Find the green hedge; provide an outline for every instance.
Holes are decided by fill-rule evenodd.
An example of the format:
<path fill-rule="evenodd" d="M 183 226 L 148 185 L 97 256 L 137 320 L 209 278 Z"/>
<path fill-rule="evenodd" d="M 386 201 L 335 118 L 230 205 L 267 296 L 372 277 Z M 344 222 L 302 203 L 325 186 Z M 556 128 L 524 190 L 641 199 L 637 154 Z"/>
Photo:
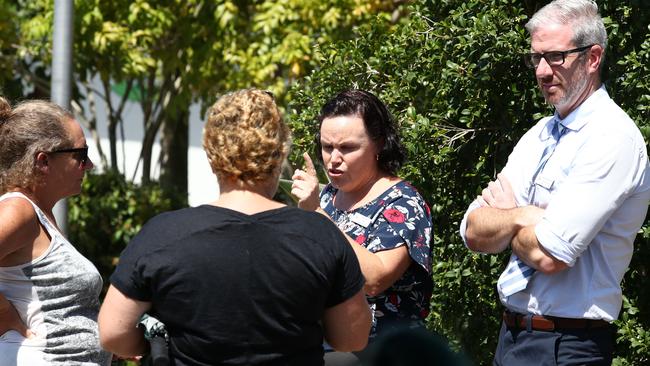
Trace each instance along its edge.
<path fill-rule="evenodd" d="M 68 223 L 70 240 L 78 250 L 93 262 L 103 276 L 105 290 L 109 283 L 108 278 L 112 274 L 121 252 L 133 236 L 138 233 L 144 223 L 156 214 L 182 206 L 184 202 L 167 197 L 157 183 L 143 186 L 126 181 L 123 175 L 112 171 L 106 173 L 96 174 L 92 173 L 87 175 L 82 185 L 82 193 L 69 199 Z"/>
<path fill-rule="evenodd" d="M 357 29 L 358 38 L 353 41 L 321 47 L 321 67 L 292 89 L 289 115 L 294 137 L 293 164 L 300 165 L 302 151 L 314 152 L 313 138 L 318 110 L 327 99 L 344 89 L 356 87 L 373 91 L 387 103 L 400 124 L 401 135 L 408 152 L 408 162 L 399 175 L 414 183 L 432 206 L 434 217 L 434 293 L 429 326 L 448 338 L 454 346 L 464 350 L 477 364 L 490 365 L 497 338 L 501 308 L 495 289 L 496 281 L 508 256 L 483 256 L 469 253 L 458 234 L 459 223 L 468 204 L 505 164 L 507 156 L 520 136 L 540 117 L 552 113 L 537 89 L 533 73 L 524 67 L 520 54 L 529 49 L 528 36 L 523 26 L 530 15 L 545 2 L 525 1 L 421 1 L 412 6 L 412 15 L 391 29 L 379 22 Z M 650 130 L 649 110 L 650 34 L 647 21 L 650 17 L 650 8 L 639 1 L 600 1 L 610 35 L 607 79 L 608 91 L 639 125 L 647 141 Z M 647 243 L 650 232 L 647 220 L 642 233 L 637 239 L 634 259 L 624 281 L 625 304 L 619 323 L 616 365 L 646 365 L 650 352 L 650 291 L 643 279 L 647 278 L 649 260 Z"/>

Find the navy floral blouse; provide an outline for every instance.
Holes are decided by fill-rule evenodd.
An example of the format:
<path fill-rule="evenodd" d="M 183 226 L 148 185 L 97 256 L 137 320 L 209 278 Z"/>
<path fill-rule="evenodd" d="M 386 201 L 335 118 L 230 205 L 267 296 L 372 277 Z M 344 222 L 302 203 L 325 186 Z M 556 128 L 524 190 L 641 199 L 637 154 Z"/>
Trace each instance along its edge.
<path fill-rule="evenodd" d="M 431 268 L 432 264 L 431 257 L 432 253 L 430 243 L 432 232 L 432 224 L 430 210 L 422 197 L 411 184 L 405 181 L 400 181 L 374 200 L 359 208 L 348 211 L 343 211 L 336 208 L 333 203 L 337 189 L 328 184 L 321 193 L 320 206 L 332 219 L 338 227 L 358 243 L 373 253 L 406 245 L 412 260 L 411 265 L 400 279 L 382 293 L 374 297 L 366 296 L 374 315 L 370 337 L 394 327 L 407 327 L 422 326 L 428 314 L 432 289 Z"/>

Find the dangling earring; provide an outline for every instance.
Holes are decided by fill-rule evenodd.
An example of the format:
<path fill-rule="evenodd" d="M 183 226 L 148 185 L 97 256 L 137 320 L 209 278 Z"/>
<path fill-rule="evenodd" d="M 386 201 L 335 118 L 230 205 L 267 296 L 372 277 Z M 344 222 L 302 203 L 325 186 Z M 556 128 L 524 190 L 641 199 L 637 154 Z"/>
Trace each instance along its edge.
<path fill-rule="evenodd" d="M 376 154 L 376 161 L 379 161 L 379 154 Z"/>

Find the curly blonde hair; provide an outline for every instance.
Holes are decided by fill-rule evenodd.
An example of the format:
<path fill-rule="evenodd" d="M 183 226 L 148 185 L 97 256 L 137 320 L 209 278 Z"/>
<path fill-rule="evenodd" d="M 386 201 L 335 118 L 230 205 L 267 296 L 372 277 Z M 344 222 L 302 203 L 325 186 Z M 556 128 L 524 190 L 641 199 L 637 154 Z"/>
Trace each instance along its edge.
<path fill-rule="evenodd" d="M 234 92 L 221 97 L 209 110 L 203 132 L 203 146 L 213 171 L 219 179 L 233 179 L 246 185 L 252 186 L 278 177 L 283 161 L 289 153 L 291 141 L 289 129 L 285 123 L 272 95 L 265 91 L 254 89 L 246 89 Z"/>
<path fill-rule="evenodd" d="M 31 188 L 40 178 L 39 172 L 35 166 L 35 157 L 38 152 L 45 152 L 72 146 L 72 141 L 65 127 L 64 121 L 74 119 L 72 114 L 59 106 L 51 102 L 40 100 L 25 101 L 12 108 L 9 102 L 4 98 L 0 96 L 0 193 L 16 188 Z"/>

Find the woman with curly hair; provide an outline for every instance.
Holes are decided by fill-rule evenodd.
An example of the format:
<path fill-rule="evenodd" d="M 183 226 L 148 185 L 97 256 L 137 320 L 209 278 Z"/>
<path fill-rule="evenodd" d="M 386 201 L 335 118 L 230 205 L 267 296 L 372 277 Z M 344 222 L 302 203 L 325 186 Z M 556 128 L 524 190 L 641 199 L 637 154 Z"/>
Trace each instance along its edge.
<path fill-rule="evenodd" d="M 288 154 L 290 143 L 289 132 L 271 94 L 250 88 L 223 96 L 210 108 L 204 129 L 203 144 L 212 169 L 219 182 L 220 196 L 210 204 L 162 214 L 150 220 L 122 253 L 99 317 L 100 337 L 104 347 L 121 356 L 135 356 L 147 351 L 142 330 L 135 327 L 141 315 L 146 311 L 163 322 L 169 334 L 169 353 L 174 365 L 323 365 L 323 338 L 339 350 L 355 351 L 365 347 L 370 326 L 370 314 L 362 291 L 364 279 L 354 252 L 336 226 L 321 215 L 284 205 L 272 199 L 277 189 L 282 162 Z"/>

